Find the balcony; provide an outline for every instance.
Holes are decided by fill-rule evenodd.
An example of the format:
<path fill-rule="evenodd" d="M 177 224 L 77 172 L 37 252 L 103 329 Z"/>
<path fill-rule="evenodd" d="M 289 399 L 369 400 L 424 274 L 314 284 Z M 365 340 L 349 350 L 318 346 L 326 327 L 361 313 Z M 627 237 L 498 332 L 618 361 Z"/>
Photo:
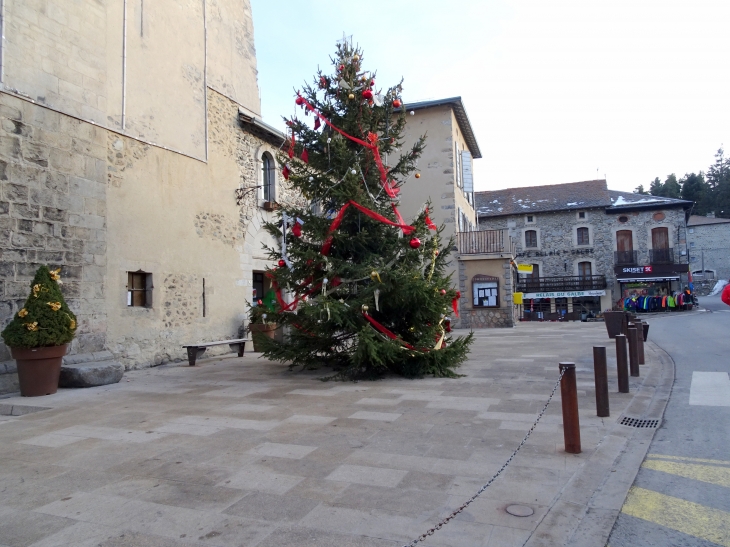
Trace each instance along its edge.
<path fill-rule="evenodd" d="M 649 250 L 650 264 L 674 264 L 674 249 L 670 248 L 664 249 L 653 249 Z"/>
<path fill-rule="evenodd" d="M 614 251 L 614 259 L 615 265 L 624 265 L 633 266 L 638 264 L 638 251 Z"/>
<path fill-rule="evenodd" d="M 577 291 L 602 290 L 607 287 L 606 278 L 602 275 L 594 275 L 592 276 L 559 276 L 551 277 L 527 278 L 519 279 L 517 283 L 517 292 L 529 293 L 540 292 L 560 292 Z"/>
<path fill-rule="evenodd" d="M 515 245 L 514 241 L 508 234 L 508 230 L 482 230 L 484 231 L 462 232 L 457 233 L 457 243 L 459 254 L 464 255 L 506 253 L 515 254 Z"/>

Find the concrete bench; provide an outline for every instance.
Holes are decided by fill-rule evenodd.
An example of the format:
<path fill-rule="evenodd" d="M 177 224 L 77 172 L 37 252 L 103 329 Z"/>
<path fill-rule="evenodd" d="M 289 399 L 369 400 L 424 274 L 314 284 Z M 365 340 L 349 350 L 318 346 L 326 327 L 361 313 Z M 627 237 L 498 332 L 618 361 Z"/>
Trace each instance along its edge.
<path fill-rule="evenodd" d="M 203 342 L 181 346 L 187 350 L 189 366 L 195 366 L 196 359 L 202 357 L 208 347 L 228 344 L 232 351 L 236 351 L 239 357 L 243 357 L 247 339 L 232 339 L 223 341 Z"/>

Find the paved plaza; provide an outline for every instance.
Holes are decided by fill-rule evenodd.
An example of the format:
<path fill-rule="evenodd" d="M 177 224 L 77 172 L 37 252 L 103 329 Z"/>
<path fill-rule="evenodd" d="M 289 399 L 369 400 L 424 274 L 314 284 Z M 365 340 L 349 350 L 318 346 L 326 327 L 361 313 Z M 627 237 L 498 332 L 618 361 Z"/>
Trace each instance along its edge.
<path fill-rule="evenodd" d="M 603 546 L 655 431 L 618 425 L 621 416 L 661 418 L 673 376 L 673 365 L 663 352 L 649 341 L 640 378 L 631 378 L 631 394 L 617 394 L 614 341 L 608 339 L 603 323 L 528 323 L 512 329 L 478 331 L 462 378 L 410 380 L 393 378 L 372 382 L 320 382 L 327 370 L 293 372 L 254 353 L 201 360 L 195 368 L 180 364 L 127 372 L 119 385 L 61 391 L 48 397 L 0 399 L 0 515 L 0 547 L 119 546 L 398 547 L 421 535 L 475 493 L 503 464 L 531 426 L 558 379 L 558 361 L 575 361 L 577 369 L 583 453 L 574 456 L 564 451 L 559 390 L 532 436 L 503 474 L 471 506 L 420 545 L 471 547 L 551 546 L 564 544 Z M 611 418 L 596 418 L 592 352 L 592 345 L 607 345 Z M 527 506 L 534 514 L 521 518 L 505 512 L 507 505 Z"/>

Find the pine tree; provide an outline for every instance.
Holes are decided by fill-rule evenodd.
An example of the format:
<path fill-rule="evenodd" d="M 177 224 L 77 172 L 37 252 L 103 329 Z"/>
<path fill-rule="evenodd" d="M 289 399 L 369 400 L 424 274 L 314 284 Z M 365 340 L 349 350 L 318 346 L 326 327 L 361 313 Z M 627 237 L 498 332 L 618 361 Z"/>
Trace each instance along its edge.
<path fill-rule="evenodd" d="M 449 337 L 451 305 L 459 295 L 444 272 L 454 241 L 442 241 L 441 232 L 428 218 L 428 203 L 409 225 L 402 219 L 397 209 L 400 187 L 411 177 L 418 178 L 417 162 L 425 146 L 425 135 L 406 150 L 402 138 L 407 116 L 401 100 L 401 83 L 381 92 L 375 84 L 375 74 L 364 69 L 362 50 L 343 41 L 338 44 L 333 74 L 318 72 L 312 85 L 305 85 L 295 100 L 302 114 L 287 121 L 291 137 L 279 159 L 284 177 L 309 203 L 308 208 L 284 202 L 275 222 L 264 227 L 280 244 L 266 250 L 279 267 L 267 271 L 277 295 L 275 306 L 251 307 L 251 322 L 274 321 L 288 328 L 284 342 L 262 339 L 267 358 L 307 368 L 330 366 L 336 371 L 328 378 L 351 379 L 374 379 L 393 372 L 407 377 L 456 376 L 454 370 L 466 357 L 473 335 L 456 338 Z"/>
<path fill-rule="evenodd" d="M 37 271 L 33 280 L 30 285 L 30 293 L 23 308 L 18 311 L 12 320 L 2 332 L 3 340 L 8 347 L 21 348 L 31 348 L 62 345 L 68 343 L 74 338 L 77 325 L 75 316 L 68 307 L 63 297 L 58 284 L 60 280 L 60 268 L 51 272 L 47 266 L 41 266 Z"/>

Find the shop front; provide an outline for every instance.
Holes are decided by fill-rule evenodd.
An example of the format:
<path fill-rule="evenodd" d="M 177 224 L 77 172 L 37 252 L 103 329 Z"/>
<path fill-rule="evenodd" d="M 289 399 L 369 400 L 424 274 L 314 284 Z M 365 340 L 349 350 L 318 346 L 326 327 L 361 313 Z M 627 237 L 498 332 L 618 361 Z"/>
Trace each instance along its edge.
<path fill-rule="evenodd" d="M 683 295 L 683 287 L 681 283 L 681 274 L 686 274 L 688 270 L 688 264 L 659 264 L 661 265 L 637 266 L 615 266 L 615 272 L 620 289 L 619 291 L 620 299 L 615 303 L 620 307 L 637 311 L 668 311 L 686 308 Z"/>
<path fill-rule="evenodd" d="M 606 290 L 586 290 L 584 291 L 565 291 L 527 292 L 522 294 L 522 308 L 521 319 L 529 321 L 554 320 L 583 320 L 601 313 L 601 297 L 606 295 Z"/>

